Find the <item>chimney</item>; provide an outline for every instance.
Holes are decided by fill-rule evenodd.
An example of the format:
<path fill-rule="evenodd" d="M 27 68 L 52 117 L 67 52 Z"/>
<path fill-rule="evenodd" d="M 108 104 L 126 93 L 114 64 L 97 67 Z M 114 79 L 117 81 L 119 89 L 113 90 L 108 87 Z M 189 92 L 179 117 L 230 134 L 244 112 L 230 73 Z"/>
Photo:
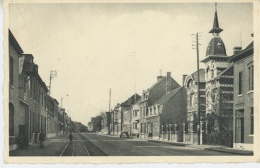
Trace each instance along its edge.
<path fill-rule="evenodd" d="M 160 73 L 158 77 L 157 75 L 157 81 L 161 80 L 163 78 L 162 73 L 162 69 L 160 69 Z"/>
<path fill-rule="evenodd" d="M 238 46 L 235 46 L 233 49 L 233 53 L 234 55 L 238 53 L 242 50 L 242 47 Z"/>
<path fill-rule="evenodd" d="M 184 86 L 184 84 L 185 80 L 188 75 L 183 75 L 182 85 Z"/>
<path fill-rule="evenodd" d="M 166 79 L 166 93 L 170 92 L 172 89 L 172 87 L 171 84 L 172 86 L 171 82 L 170 77 L 171 79 L 171 72 L 167 72 Z"/>

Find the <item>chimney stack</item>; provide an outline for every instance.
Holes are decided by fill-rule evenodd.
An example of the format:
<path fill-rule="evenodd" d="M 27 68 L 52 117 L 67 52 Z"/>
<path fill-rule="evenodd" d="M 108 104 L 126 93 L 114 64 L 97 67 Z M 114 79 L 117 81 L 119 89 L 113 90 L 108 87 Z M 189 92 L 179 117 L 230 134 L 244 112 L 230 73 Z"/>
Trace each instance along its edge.
<path fill-rule="evenodd" d="M 166 79 L 166 93 L 170 92 L 172 90 L 172 86 L 170 78 L 171 78 L 171 72 L 167 72 Z"/>
<path fill-rule="evenodd" d="M 238 53 L 242 50 L 242 47 L 238 46 L 235 46 L 233 49 L 233 53 L 234 55 Z"/>
<path fill-rule="evenodd" d="M 160 73 L 158 77 L 157 75 L 157 81 L 161 80 L 163 78 L 162 73 L 162 69 L 160 69 Z"/>
<path fill-rule="evenodd" d="M 182 86 L 184 86 L 185 80 L 188 75 L 183 75 Z"/>

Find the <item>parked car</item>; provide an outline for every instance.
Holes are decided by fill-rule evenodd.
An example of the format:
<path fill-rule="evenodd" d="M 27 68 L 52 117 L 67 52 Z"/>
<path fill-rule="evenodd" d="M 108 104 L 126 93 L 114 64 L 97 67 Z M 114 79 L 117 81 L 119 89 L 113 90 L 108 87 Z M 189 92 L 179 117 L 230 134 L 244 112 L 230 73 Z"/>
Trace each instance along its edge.
<path fill-rule="evenodd" d="M 120 138 L 129 138 L 129 135 L 127 131 L 123 131 L 122 133 L 121 131 Z"/>

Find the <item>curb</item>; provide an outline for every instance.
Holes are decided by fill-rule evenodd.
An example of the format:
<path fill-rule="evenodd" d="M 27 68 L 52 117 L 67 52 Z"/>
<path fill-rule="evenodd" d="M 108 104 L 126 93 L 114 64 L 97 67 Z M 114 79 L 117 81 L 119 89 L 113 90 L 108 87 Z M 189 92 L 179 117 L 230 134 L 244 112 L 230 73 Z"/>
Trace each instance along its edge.
<path fill-rule="evenodd" d="M 221 148 L 206 148 L 203 150 L 214 151 L 220 152 L 233 154 L 240 155 L 245 155 L 250 156 L 254 155 L 253 151 L 247 151 L 237 150 L 237 151 L 233 149 L 234 150 L 230 149 L 232 150 L 229 149 Z"/>
<path fill-rule="evenodd" d="M 147 141 L 159 143 L 165 143 L 177 146 L 185 146 L 188 144 L 181 143 L 169 142 L 165 141 L 151 140 L 147 140 Z"/>
<path fill-rule="evenodd" d="M 191 144 L 180 143 L 172 142 L 163 141 L 153 140 L 147 140 L 151 142 L 162 143 L 178 146 L 183 146 L 183 147 L 187 146 L 191 148 L 201 149 L 204 150 L 220 152 L 239 155 L 244 155 L 251 156 L 253 155 L 253 151 L 246 151 L 231 149 L 227 149 L 219 147 L 213 148 L 215 147 L 208 147 L 198 146 L 194 146 Z"/>

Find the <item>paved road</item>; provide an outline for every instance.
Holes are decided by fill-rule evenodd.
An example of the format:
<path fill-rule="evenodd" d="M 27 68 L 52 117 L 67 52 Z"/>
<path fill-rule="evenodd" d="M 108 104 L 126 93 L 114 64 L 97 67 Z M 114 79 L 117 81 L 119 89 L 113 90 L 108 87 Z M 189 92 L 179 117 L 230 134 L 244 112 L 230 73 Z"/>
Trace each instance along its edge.
<path fill-rule="evenodd" d="M 208 151 L 206 150 L 187 147 L 177 146 L 167 144 L 152 142 L 145 141 L 141 139 L 121 139 L 117 137 L 113 137 L 109 136 L 92 134 L 88 133 L 83 133 L 80 135 L 74 134 L 76 137 L 76 146 L 78 146 L 74 152 L 79 154 L 83 154 L 85 149 L 82 145 L 84 143 L 91 156 L 107 155 L 110 156 L 195 156 L 193 155 L 202 156 L 206 156 L 227 155 L 233 155 L 231 154 L 213 151 Z M 80 140 L 82 142 L 77 142 Z M 85 154 L 81 156 L 86 156 Z"/>
<path fill-rule="evenodd" d="M 85 137 L 82 135 L 78 133 L 73 133 L 73 139 L 72 141 L 67 143 L 64 148 L 60 155 L 63 156 L 107 156 L 101 149 L 96 146 Z"/>

